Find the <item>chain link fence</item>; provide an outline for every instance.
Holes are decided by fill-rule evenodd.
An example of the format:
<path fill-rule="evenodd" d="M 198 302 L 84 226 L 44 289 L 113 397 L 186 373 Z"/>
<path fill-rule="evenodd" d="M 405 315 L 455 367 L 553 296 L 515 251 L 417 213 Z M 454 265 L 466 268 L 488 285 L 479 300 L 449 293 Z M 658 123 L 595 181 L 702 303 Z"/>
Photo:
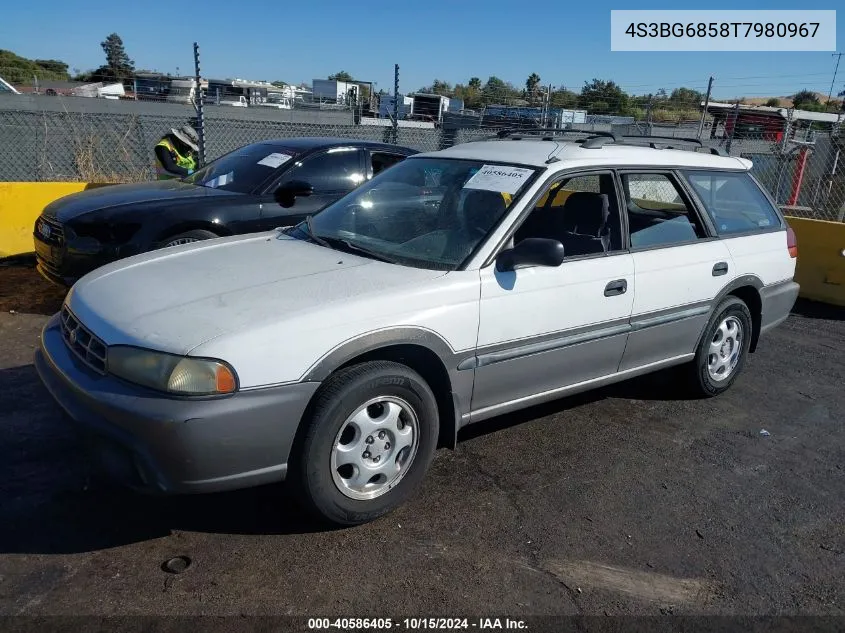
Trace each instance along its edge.
<path fill-rule="evenodd" d="M 0 181 L 40 181 L 137 182 L 154 178 L 153 147 L 169 129 L 187 124 L 195 114 L 188 105 L 128 102 L 107 102 L 97 99 L 10 95 L 0 98 Z M 584 123 L 569 124 L 570 129 L 585 132 L 612 132 L 623 135 L 671 137 L 655 141 L 658 148 L 670 145 L 694 149 L 685 139 L 701 138 L 703 145 L 754 161 L 753 173 L 788 215 L 845 221 L 845 136 L 842 124 L 823 126 L 787 121 L 761 129 L 726 124 L 726 120 L 682 121 L 666 124 L 594 116 Z M 422 151 L 433 151 L 457 144 L 489 138 L 496 130 L 485 126 L 485 120 L 462 117 L 438 127 L 393 127 L 383 119 L 356 119 L 352 111 L 286 110 L 210 106 L 205 113 L 206 159 L 211 160 L 244 145 L 261 140 L 313 136 L 393 142 Z M 507 127 L 508 121 L 496 120 L 496 128 Z"/>

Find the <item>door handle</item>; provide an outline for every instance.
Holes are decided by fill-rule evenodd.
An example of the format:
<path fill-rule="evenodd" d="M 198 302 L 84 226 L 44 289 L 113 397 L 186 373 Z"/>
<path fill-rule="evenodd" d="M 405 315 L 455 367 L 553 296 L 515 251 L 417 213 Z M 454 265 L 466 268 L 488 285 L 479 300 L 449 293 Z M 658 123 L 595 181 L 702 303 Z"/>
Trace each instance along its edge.
<path fill-rule="evenodd" d="M 713 266 L 712 273 L 713 276 L 719 276 L 727 274 L 728 270 L 728 266 L 727 262 L 718 262 Z"/>
<path fill-rule="evenodd" d="M 619 279 L 621 280 L 610 281 L 606 286 L 604 292 L 604 296 L 608 297 L 618 295 L 624 294 L 627 290 L 627 279 Z"/>

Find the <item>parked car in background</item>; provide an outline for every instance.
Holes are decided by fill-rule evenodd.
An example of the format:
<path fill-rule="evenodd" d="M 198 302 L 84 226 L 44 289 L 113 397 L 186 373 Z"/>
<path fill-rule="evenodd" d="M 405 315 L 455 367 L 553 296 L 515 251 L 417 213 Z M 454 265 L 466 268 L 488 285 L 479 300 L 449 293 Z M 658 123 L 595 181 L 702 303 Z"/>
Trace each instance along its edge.
<path fill-rule="evenodd" d="M 85 274 L 106 263 L 158 248 L 224 236 L 261 231 L 299 222 L 307 215 L 314 214 L 383 170 L 417 152 L 410 148 L 374 142 L 327 138 L 293 138 L 260 142 L 245 146 L 214 161 L 185 179 L 101 187 L 66 196 L 46 206 L 34 226 L 34 243 L 39 273 L 54 283 L 69 286 Z"/>
<path fill-rule="evenodd" d="M 160 493 L 210 492 L 288 480 L 309 510 L 331 522 L 348 525 L 372 520 L 401 504 L 419 487 L 439 445 L 454 446 L 460 428 L 525 407 L 669 367 L 680 382 L 673 388 L 709 398 L 730 389 L 762 336 L 787 318 L 798 294 L 795 237 L 773 200 L 750 174 L 751 160 L 630 145 L 627 138 L 593 136 L 579 144 L 552 138 L 474 142 L 408 158 L 301 224 L 253 236 L 182 246 L 111 264 L 81 280 L 43 330 L 34 365 L 50 392 L 92 440 L 90 444 L 114 477 L 136 489 Z"/>

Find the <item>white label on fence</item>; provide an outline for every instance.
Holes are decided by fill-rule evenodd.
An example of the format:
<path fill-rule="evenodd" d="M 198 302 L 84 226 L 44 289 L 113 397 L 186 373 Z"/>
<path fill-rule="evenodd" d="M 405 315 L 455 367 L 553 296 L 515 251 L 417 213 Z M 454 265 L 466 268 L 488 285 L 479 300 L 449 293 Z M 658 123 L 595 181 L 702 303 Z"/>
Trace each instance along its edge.
<path fill-rule="evenodd" d="M 273 168 L 277 168 L 289 160 L 290 160 L 291 156 L 286 154 L 280 153 L 272 153 L 267 156 L 258 162 L 259 165 L 267 166 Z"/>
<path fill-rule="evenodd" d="M 464 188 L 485 190 L 503 193 L 515 194 L 523 184 L 533 173 L 532 169 L 485 164 L 465 183 Z"/>

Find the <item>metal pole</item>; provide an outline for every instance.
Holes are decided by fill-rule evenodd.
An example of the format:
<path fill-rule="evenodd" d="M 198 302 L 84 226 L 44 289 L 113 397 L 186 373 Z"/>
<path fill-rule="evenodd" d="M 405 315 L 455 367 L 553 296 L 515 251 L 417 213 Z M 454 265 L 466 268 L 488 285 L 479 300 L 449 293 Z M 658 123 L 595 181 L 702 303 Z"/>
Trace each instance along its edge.
<path fill-rule="evenodd" d="M 198 160 L 198 166 L 204 166 L 206 157 L 205 148 L 204 113 L 203 108 L 203 95 L 201 85 L 200 60 L 198 43 L 194 42 L 193 46 L 195 69 L 195 107 L 197 115 L 197 128 L 199 153 Z"/>
<path fill-rule="evenodd" d="M 825 106 L 826 110 L 830 103 L 838 70 L 839 64 L 843 53 L 835 53 L 831 55 L 837 57 L 837 60 L 829 92 L 827 100 Z"/>
<path fill-rule="evenodd" d="M 739 115 L 739 108 L 740 106 L 739 101 L 737 101 L 734 108 L 733 119 L 730 132 L 726 144 L 726 152 L 730 154 L 732 143 L 734 137 Z"/>
<path fill-rule="evenodd" d="M 700 120 L 697 138 L 701 140 L 701 135 L 702 136 L 705 118 L 711 95 L 714 78 L 711 76 L 709 79 L 708 86 L 706 94 L 705 101 Z"/>
<path fill-rule="evenodd" d="M 394 72 L 394 92 L 393 115 L 393 143 L 398 144 L 398 134 L 399 100 L 400 96 L 399 91 L 399 65 L 395 63 Z"/>

